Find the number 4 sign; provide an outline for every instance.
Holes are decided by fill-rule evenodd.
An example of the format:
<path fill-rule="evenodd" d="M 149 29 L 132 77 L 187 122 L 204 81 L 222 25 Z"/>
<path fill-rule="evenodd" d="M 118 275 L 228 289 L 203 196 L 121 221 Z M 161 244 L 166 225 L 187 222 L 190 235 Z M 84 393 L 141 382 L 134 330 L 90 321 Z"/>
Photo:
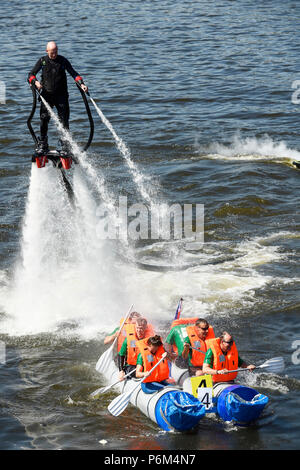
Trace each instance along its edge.
<path fill-rule="evenodd" d="M 213 388 L 212 377 L 209 375 L 202 375 L 204 376 L 192 377 L 191 378 L 192 392 L 195 397 L 198 398 L 207 410 L 213 407 Z"/>

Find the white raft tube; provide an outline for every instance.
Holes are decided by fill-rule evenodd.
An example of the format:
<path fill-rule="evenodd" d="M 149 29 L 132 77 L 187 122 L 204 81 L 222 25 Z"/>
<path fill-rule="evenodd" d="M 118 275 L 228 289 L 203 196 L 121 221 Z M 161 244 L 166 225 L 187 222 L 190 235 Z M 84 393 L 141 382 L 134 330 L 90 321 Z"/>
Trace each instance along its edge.
<path fill-rule="evenodd" d="M 186 431 L 196 426 L 200 420 L 205 414 L 205 406 L 199 400 L 189 393 L 184 391 L 178 386 L 165 386 L 162 390 L 149 394 L 144 393 L 140 387 L 133 392 L 129 402 L 135 406 L 154 422 L 160 426 L 164 430 L 169 431 L 173 430 L 180 431 Z M 119 371 L 114 362 L 112 360 L 104 374 L 109 383 L 115 383 L 119 377 Z M 116 387 L 121 393 L 127 392 L 133 389 L 136 385 L 137 381 L 133 378 L 119 383 Z"/>

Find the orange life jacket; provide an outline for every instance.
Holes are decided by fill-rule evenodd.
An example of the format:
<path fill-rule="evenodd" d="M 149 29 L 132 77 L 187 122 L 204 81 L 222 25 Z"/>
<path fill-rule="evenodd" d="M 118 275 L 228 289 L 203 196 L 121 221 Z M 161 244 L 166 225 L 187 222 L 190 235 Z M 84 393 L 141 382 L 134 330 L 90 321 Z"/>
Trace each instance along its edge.
<path fill-rule="evenodd" d="M 171 329 L 174 327 L 182 325 L 192 325 L 200 318 L 198 317 L 189 317 L 185 318 L 182 318 L 174 320 L 171 325 Z M 211 338 L 215 337 L 214 332 L 212 327 L 210 326 L 209 328 L 208 337 Z M 173 351 L 178 355 L 178 349 L 176 345 L 174 344 L 172 344 Z"/>
<path fill-rule="evenodd" d="M 137 345 L 141 354 L 143 359 L 144 371 L 150 371 L 157 363 L 161 359 L 163 354 L 165 351 L 163 346 L 159 346 L 156 353 L 154 354 L 151 353 L 147 344 L 147 339 L 141 339 L 143 340 L 137 341 Z M 144 382 L 160 382 L 169 378 L 170 373 L 167 359 L 165 358 L 147 378 L 142 381 Z"/>
<path fill-rule="evenodd" d="M 126 327 L 127 325 L 131 325 L 131 323 L 127 323 L 127 321 L 126 321 L 118 337 L 117 346 L 117 351 L 119 352 L 127 335 Z M 153 327 L 151 324 L 147 324 L 147 328 L 145 334 L 146 337 L 153 336 L 155 335 Z M 120 326 L 122 325 L 124 318 L 121 318 L 120 322 Z"/>
<path fill-rule="evenodd" d="M 125 326 L 127 341 L 127 364 L 132 365 L 136 365 L 137 358 L 139 351 L 137 346 L 137 342 L 139 341 L 136 335 L 135 324 L 128 324 Z M 148 339 L 148 337 L 153 336 L 153 331 L 152 327 L 153 326 L 149 325 L 150 328 L 147 327 L 144 338 L 142 339 Z M 149 336 L 149 331 L 151 331 L 152 332 Z"/>
<path fill-rule="evenodd" d="M 121 348 L 126 337 L 126 331 L 125 326 L 127 325 L 127 321 L 126 320 L 122 329 L 119 334 L 117 342 L 117 351 L 119 352 Z M 124 318 L 121 318 L 120 323 L 120 328 L 123 322 Z"/>
<path fill-rule="evenodd" d="M 214 338 L 207 341 L 207 347 L 212 349 L 214 358 L 213 365 L 213 369 L 217 370 L 221 370 L 225 368 L 229 370 L 234 370 L 238 368 L 238 351 L 234 342 L 226 355 L 225 356 L 220 346 L 220 338 Z M 214 375 L 212 377 L 214 382 L 225 382 L 234 380 L 237 376 L 237 372 L 231 372 L 233 373 Z"/>
<path fill-rule="evenodd" d="M 187 327 L 187 333 L 189 337 L 191 344 L 191 346 L 197 349 L 200 349 L 200 351 L 196 351 L 195 349 L 192 349 L 192 355 L 191 362 L 195 367 L 199 367 L 203 365 L 204 359 L 208 348 L 207 345 L 206 340 L 204 341 L 199 338 L 195 330 L 195 325 L 191 325 Z M 210 325 L 209 327 L 207 337 L 206 336 L 207 339 L 214 338 L 214 333 L 213 329 Z"/>

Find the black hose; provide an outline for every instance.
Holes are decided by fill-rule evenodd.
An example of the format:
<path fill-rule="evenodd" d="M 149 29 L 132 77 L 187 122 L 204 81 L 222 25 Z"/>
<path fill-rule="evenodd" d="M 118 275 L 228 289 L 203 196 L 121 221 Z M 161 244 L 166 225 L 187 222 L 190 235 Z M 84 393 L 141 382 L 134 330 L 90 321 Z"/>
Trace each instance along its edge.
<path fill-rule="evenodd" d="M 36 104 L 37 100 L 36 95 L 36 90 L 35 85 L 30 85 L 31 87 L 33 98 L 33 102 L 31 112 L 27 120 L 27 125 L 29 130 L 36 145 L 38 144 L 38 140 L 34 131 L 32 127 L 31 122 L 36 110 Z"/>
<path fill-rule="evenodd" d="M 89 147 L 92 141 L 94 133 L 94 123 L 93 119 L 88 102 L 87 97 L 86 99 L 86 94 L 82 89 L 80 85 L 76 83 L 77 86 L 80 92 L 85 105 L 86 110 L 89 120 L 90 128 L 90 132 L 89 137 L 87 142 L 83 148 L 84 151 L 86 151 Z"/>
<path fill-rule="evenodd" d="M 89 147 L 92 141 L 94 133 L 94 123 L 93 119 L 88 102 L 87 97 L 86 99 L 86 94 L 78 84 L 76 83 L 77 86 L 80 92 L 85 105 L 86 112 L 88 116 L 90 127 L 90 131 L 88 140 L 84 146 L 82 151 L 86 151 Z M 27 120 L 27 125 L 31 135 L 36 145 L 38 144 L 38 139 L 32 127 L 31 122 L 36 110 L 37 98 L 37 94 L 38 92 L 35 86 L 36 85 L 31 85 L 31 87 L 33 98 L 33 102 L 31 111 L 29 116 Z"/>

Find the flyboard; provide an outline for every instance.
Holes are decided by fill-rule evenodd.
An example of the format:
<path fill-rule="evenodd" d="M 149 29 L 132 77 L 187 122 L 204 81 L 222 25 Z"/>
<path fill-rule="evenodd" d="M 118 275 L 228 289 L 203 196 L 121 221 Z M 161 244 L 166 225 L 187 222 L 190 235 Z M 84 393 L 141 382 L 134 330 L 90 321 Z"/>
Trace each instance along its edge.
<path fill-rule="evenodd" d="M 35 163 L 38 168 L 42 168 L 46 166 L 49 161 L 52 162 L 53 166 L 59 169 L 61 173 L 65 187 L 71 201 L 73 200 L 74 196 L 73 190 L 71 185 L 65 174 L 65 170 L 71 169 L 73 163 L 78 164 L 77 159 L 72 155 L 71 151 L 68 152 L 57 149 L 45 152 L 41 152 L 38 148 L 38 139 L 32 125 L 32 120 L 36 111 L 38 91 L 33 83 L 31 86 L 33 100 L 32 104 L 32 108 L 27 120 L 27 125 L 36 147 L 31 159 L 32 162 Z M 93 119 L 85 92 L 81 88 L 76 82 L 76 85 L 81 94 L 81 96 L 85 106 L 86 113 L 88 117 L 90 129 L 88 139 L 83 147 L 83 151 L 86 151 L 89 147 L 92 141 L 94 133 L 94 124 Z"/>

